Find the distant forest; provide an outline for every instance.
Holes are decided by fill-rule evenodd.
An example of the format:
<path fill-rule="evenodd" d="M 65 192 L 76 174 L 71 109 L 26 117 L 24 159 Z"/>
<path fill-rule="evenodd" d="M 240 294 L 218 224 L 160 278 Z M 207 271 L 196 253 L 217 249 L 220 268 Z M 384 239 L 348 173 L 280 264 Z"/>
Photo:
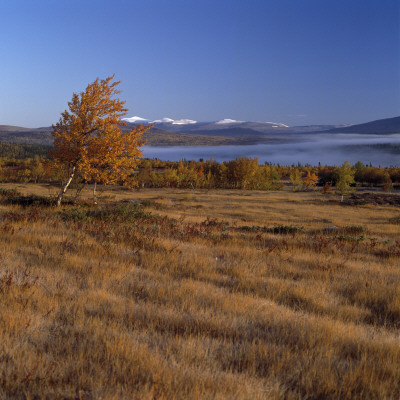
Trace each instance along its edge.
<path fill-rule="evenodd" d="M 219 163 L 212 159 L 195 161 L 181 160 L 177 162 L 154 159 L 141 159 L 138 168 L 131 172 L 138 186 L 144 188 L 158 188 L 165 187 L 176 188 L 237 189 L 270 190 L 278 190 L 287 185 L 295 190 L 311 190 L 318 186 L 325 192 L 329 192 L 331 187 L 335 187 L 340 179 L 343 167 L 327 166 L 294 165 L 290 166 L 273 165 L 268 163 L 260 164 L 258 158 L 251 158 L 244 157 Z M 50 146 L 0 142 L 0 182 L 36 182 L 58 184 L 64 182 L 67 176 L 67 171 L 55 164 L 49 157 Z M 358 162 L 353 165 L 348 164 L 347 170 L 351 177 L 351 186 L 379 187 L 383 190 L 387 190 L 400 187 L 400 168 L 394 167 L 383 168 L 370 166 Z M 77 179 L 79 183 L 92 183 Z"/>
<path fill-rule="evenodd" d="M 23 159 L 30 158 L 34 158 L 35 156 L 44 157 L 48 157 L 49 152 L 52 146 L 43 145 L 25 144 L 14 143 L 4 142 L 0 142 L 0 157 L 5 158 Z"/>

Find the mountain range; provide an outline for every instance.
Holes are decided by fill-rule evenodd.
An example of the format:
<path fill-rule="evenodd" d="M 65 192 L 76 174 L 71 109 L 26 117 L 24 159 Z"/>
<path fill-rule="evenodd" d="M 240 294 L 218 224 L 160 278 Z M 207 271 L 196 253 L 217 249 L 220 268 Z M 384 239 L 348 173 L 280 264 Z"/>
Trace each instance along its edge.
<path fill-rule="evenodd" d="M 144 135 L 148 145 L 158 146 L 179 145 L 194 145 L 253 144 L 276 140 L 281 136 L 310 133 L 351 133 L 374 134 L 400 133 L 400 117 L 382 119 L 355 125 L 323 125 L 289 126 L 284 123 L 240 121 L 229 119 L 225 119 L 217 121 L 199 122 L 189 119 L 182 119 L 176 120 L 169 118 L 165 118 L 153 121 L 135 116 L 124 120 L 128 125 L 121 128 L 125 131 L 130 130 L 135 124 L 142 123 L 147 124 L 154 123 L 154 126 Z M 0 125 L 0 141 L 35 144 L 52 145 L 51 127 L 29 128 L 6 125 Z"/>
<path fill-rule="evenodd" d="M 152 121 L 136 116 L 129 118 L 123 118 L 128 125 L 133 125 L 139 123 L 154 123 L 157 128 L 170 132 L 183 133 L 194 133 L 204 135 L 211 135 L 233 137 L 241 136 L 241 132 L 245 136 L 257 136 L 261 134 L 289 133 L 310 132 L 322 130 L 326 130 L 339 127 L 338 125 L 321 125 L 297 126 L 291 127 L 285 124 L 277 122 L 261 122 L 239 121 L 231 119 L 225 119 L 217 121 L 212 121 L 200 122 L 189 119 L 182 119 L 176 120 L 169 118 L 165 118 Z"/>

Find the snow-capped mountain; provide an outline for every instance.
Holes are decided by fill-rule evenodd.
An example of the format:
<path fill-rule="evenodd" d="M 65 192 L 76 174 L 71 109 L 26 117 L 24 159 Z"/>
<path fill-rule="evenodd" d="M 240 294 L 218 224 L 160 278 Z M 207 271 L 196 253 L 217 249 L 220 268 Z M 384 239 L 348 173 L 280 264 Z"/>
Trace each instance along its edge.
<path fill-rule="evenodd" d="M 152 121 L 152 123 L 173 123 L 174 121 L 173 119 L 169 118 L 164 118 L 160 119 Z"/>
<path fill-rule="evenodd" d="M 169 118 L 164 118 L 151 121 L 151 120 L 136 116 L 128 118 L 125 118 L 121 119 L 128 123 L 143 123 L 147 122 L 150 123 L 154 123 L 161 124 L 159 123 L 178 125 L 182 125 L 195 124 L 198 122 L 197 121 L 189 119 L 182 119 L 176 120 Z"/>
<path fill-rule="evenodd" d="M 122 118 L 122 120 L 128 123 L 140 123 L 151 122 L 147 119 L 136 116 L 132 116 L 134 117 L 126 118 Z"/>
<path fill-rule="evenodd" d="M 214 123 L 222 125 L 233 124 L 244 123 L 244 121 L 240 121 L 232 119 L 225 119 L 221 120 Z"/>
<path fill-rule="evenodd" d="M 210 136 L 211 135 L 217 136 L 238 137 L 242 136 L 247 137 L 260 136 L 274 134 L 285 134 L 320 131 L 333 128 L 336 126 L 322 126 L 318 125 L 312 126 L 300 126 L 292 127 L 280 122 L 244 121 L 227 118 L 216 121 L 198 121 L 190 119 L 173 119 L 168 117 L 160 119 L 152 120 L 137 116 L 123 119 L 129 124 L 148 123 L 155 123 L 157 129 L 174 133 L 187 133 Z"/>
<path fill-rule="evenodd" d="M 282 123 L 270 122 L 266 122 L 266 124 L 272 124 L 272 126 L 273 128 L 277 127 L 282 128 L 289 128 L 289 126 Z"/>
<path fill-rule="evenodd" d="M 178 120 L 174 120 L 173 122 L 170 122 L 174 125 L 181 125 L 196 124 L 197 122 L 198 121 L 187 119 L 182 119 Z"/>
<path fill-rule="evenodd" d="M 136 116 L 128 118 L 124 118 L 123 120 L 130 124 L 141 123 L 155 123 L 158 128 L 174 132 L 212 131 L 217 130 L 223 130 L 237 128 L 244 128 L 254 130 L 256 134 L 263 133 L 270 133 L 291 128 L 289 126 L 283 123 L 275 122 L 254 122 L 244 121 L 227 118 L 216 121 L 210 121 L 200 122 L 190 119 L 173 119 L 168 117 L 160 119 L 152 120 Z"/>

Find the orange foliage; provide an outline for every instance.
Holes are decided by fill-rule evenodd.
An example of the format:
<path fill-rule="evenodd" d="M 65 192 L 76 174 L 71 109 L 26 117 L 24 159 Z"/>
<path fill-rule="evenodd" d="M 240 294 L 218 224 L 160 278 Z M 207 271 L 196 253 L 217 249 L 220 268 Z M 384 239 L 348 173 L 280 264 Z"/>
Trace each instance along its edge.
<path fill-rule="evenodd" d="M 120 81 L 112 82 L 114 75 L 103 80 L 96 79 L 93 83 L 89 84 L 84 92 L 78 94 L 74 93 L 72 99 L 68 104 L 69 110 L 65 110 L 57 124 L 53 125 L 54 149 L 52 156 L 57 163 L 68 167 L 70 175 L 70 182 L 76 175 L 87 181 L 92 181 L 105 184 L 121 181 L 125 183 L 133 177 L 133 169 L 137 167 L 138 157 L 143 156 L 139 147 L 145 143 L 141 138 L 142 134 L 153 126 L 138 125 L 128 132 L 123 132 L 120 126 L 126 126 L 125 122 L 120 119 L 127 114 L 127 110 L 124 106 L 125 102 L 113 97 L 121 92 L 116 88 Z"/>
<path fill-rule="evenodd" d="M 317 183 L 318 179 L 318 176 L 314 173 L 310 174 L 312 173 L 309 171 L 307 171 L 307 174 L 303 181 L 305 186 L 308 188 L 315 187 Z"/>

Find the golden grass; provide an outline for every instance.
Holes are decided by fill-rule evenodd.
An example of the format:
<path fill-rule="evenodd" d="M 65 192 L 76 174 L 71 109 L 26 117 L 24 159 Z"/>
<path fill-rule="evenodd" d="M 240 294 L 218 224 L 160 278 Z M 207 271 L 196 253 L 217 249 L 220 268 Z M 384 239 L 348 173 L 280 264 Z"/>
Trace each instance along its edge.
<path fill-rule="evenodd" d="M 103 205 L 99 208 L 66 206 L 61 209 L 10 205 L 0 199 L 0 399 L 237 399 L 398 399 L 400 395 L 400 245 L 399 241 L 400 225 L 393 222 L 400 210 L 391 206 L 346 206 L 314 193 L 180 190 L 175 189 L 129 191 L 111 187 L 103 192 Z M 48 195 L 54 189 L 39 185 L 13 185 L 24 194 Z M 129 216 L 129 205 L 121 200 L 140 200 L 151 215 L 139 213 L 135 219 Z M 278 226 L 303 228 L 288 234 L 274 233 L 273 228 Z M 324 231 L 330 225 L 337 225 L 338 230 Z"/>

